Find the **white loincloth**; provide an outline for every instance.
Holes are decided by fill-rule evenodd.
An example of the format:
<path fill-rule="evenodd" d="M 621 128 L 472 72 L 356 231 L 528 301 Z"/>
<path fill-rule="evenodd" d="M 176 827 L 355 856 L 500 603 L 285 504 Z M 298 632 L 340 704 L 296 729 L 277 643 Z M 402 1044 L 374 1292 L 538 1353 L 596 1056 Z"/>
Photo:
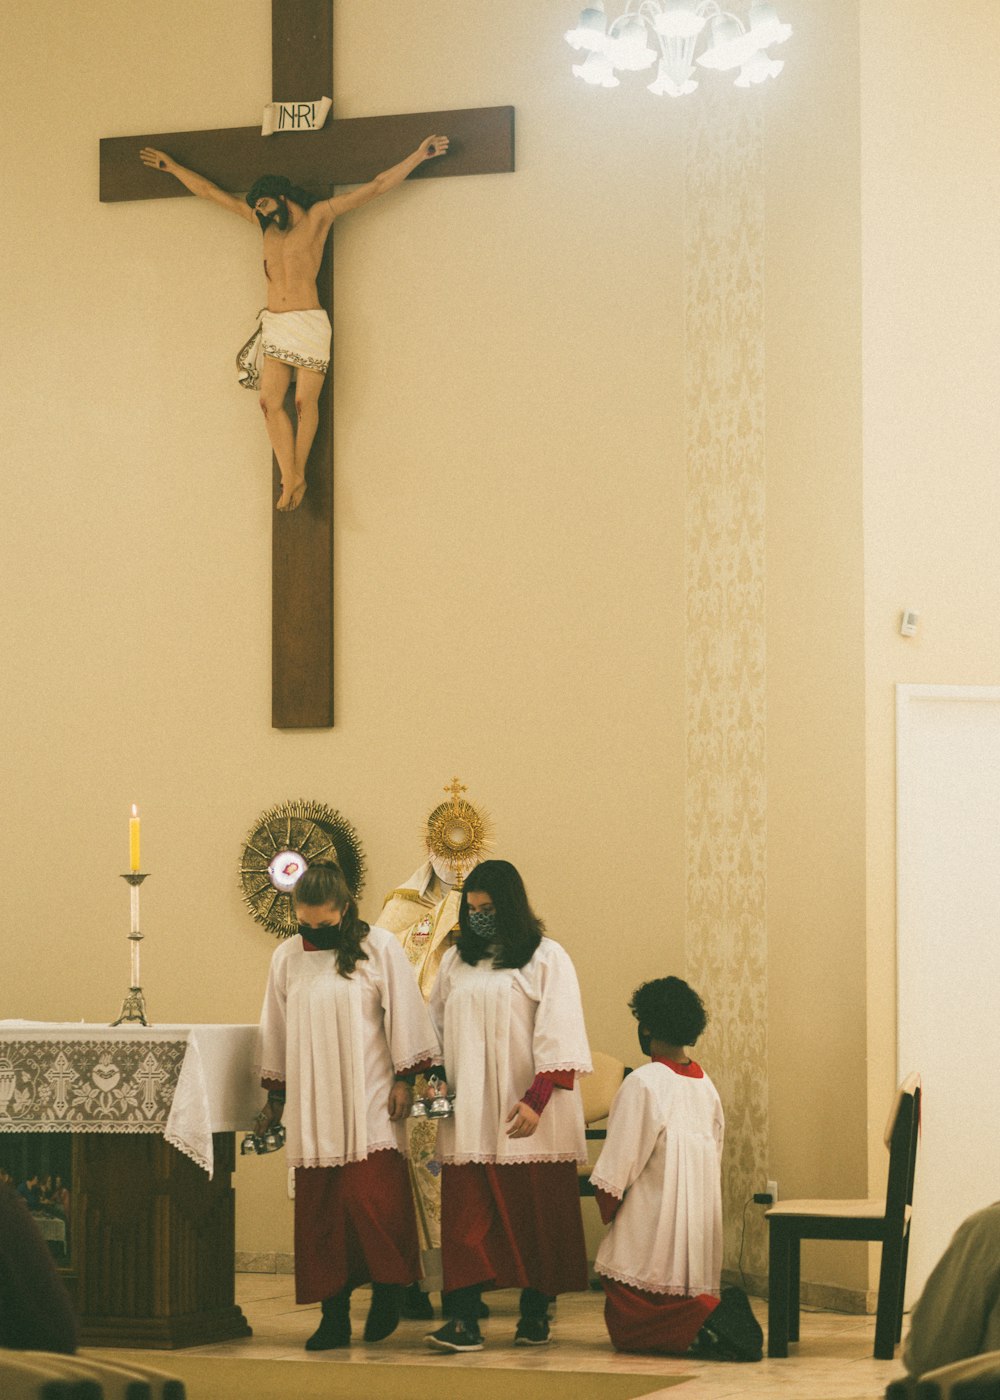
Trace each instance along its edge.
<path fill-rule="evenodd" d="M 243 387 L 257 389 L 260 382 L 259 358 L 261 354 L 294 366 L 325 374 L 329 368 L 332 330 L 328 314 L 323 308 L 283 312 L 262 311 L 254 334 L 237 355 L 238 378 Z"/>
<path fill-rule="evenodd" d="M 323 308 L 279 313 L 264 311 L 261 316 L 262 332 L 262 349 L 264 355 L 292 365 L 325 374 L 329 366 L 332 329 L 327 312 Z"/>

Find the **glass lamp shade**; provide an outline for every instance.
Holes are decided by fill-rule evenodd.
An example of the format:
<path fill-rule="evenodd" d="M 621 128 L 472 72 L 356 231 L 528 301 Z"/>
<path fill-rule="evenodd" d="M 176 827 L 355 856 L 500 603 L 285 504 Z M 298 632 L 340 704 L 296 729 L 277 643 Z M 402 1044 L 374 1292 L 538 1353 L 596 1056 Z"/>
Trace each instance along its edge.
<path fill-rule="evenodd" d="M 720 16 L 713 21 L 711 45 L 696 61 L 704 67 L 724 71 L 742 66 L 758 48 L 756 42 L 749 40 L 738 20 L 730 16 Z"/>
<path fill-rule="evenodd" d="M 619 80 L 615 77 L 611 60 L 606 55 L 595 52 L 590 52 L 582 64 L 574 65 L 572 69 L 573 75 L 592 85 L 610 88 L 619 86 Z"/>
<path fill-rule="evenodd" d="M 606 25 L 606 16 L 601 2 L 584 9 L 581 13 L 577 27 L 565 33 L 565 39 L 574 49 L 595 52 L 603 52 L 607 46 Z"/>
<path fill-rule="evenodd" d="M 779 21 L 773 4 L 759 0 L 751 6 L 749 15 L 750 35 L 757 49 L 762 50 L 773 44 L 785 42 L 792 35 L 792 27 Z"/>
<path fill-rule="evenodd" d="M 587 54 L 583 62 L 572 67 L 573 74 L 592 86 L 619 87 L 616 72 L 642 72 L 658 62 L 655 79 L 646 86 L 653 95 L 684 96 L 697 90 L 695 63 L 706 69 L 734 72 L 736 85 L 744 89 L 764 82 L 782 72 L 783 62 L 768 57 L 768 47 L 785 42 L 792 34 L 792 26 L 781 21 L 771 0 L 751 0 L 746 21 L 722 9 L 720 0 L 625 0 L 623 12 L 608 22 L 604 0 L 586 0 L 577 27 L 565 33 L 566 42 Z M 704 31 L 703 50 L 695 59 L 695 50 Z"/>
<path fill-rule="evenodd" d="M 628 15 L 617 27 L 613 26 L 608 51 L 614 68 L 624 71 L 641 71 L 652 65 L 657 57 L 657 52 L 648 45 L 645 21 L 636 15 Z"/>
<path fill-rule="evenodd" d="M 758 51 L 743 65 L 738 76 L 735 81 L 735 86 L 745 88 L 765 81 L 778 75 L 784 67 L 784 61 L 772 59 L 764 52 Z"/>
<path fill-rule="evenodd" d="M 696 0 L 664 0 L 664 7 L 653 21 L 654 28 L 665 38 L 694 38 L 700 33 L 706 22 L 706 18 L 697 12 Z"/>
<path fill-rule="evenodd" d="M 647 86 L 649 91 L 655 95 L 666 95 L 677 97 L 688 95 L 697 90 L 698 84 L 692 77 L 693 70 L 690 66 L 679 71 L 671 66 L 665 59 L 661 59 L 658 70 L 657 78 Z"/>

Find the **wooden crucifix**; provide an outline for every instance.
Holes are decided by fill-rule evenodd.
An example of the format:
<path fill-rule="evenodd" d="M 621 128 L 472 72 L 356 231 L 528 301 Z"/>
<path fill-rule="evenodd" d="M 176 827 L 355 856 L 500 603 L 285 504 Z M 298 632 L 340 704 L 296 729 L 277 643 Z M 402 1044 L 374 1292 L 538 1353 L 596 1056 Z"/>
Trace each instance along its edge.
<path fill-rule="evenodd" d="M 261 173 L 279 173 L 305 189 L 329 195 L 334 185 L 363 184 L 416 148 L 429 133 L 440 132 L 451 139 L 447 157 L 419 166 L 415 178 L 510 172 L 513 168 L 513 108 L 498 107 L 330 121 L 320 132 L 283 131 L 265 138 L 258 127 L 102 139 L 100 146 L 100 200 L 108 202 L 187 196 L 185 187 L 143 166 L 138 153 L 144 147 L 156 147 L 229 192 L 246 192 Z M 299 510 L 274 514 L 272 530 L 272 726 L 281 729 L 330 727 L 333 721 L 333 402 L 329 373 L 320 400 L 319 426 L 309 458 L 309 488 Z M 332 94 L 333 19 L 332 0 L 272 0 L 272 101 L 285 104 Z M 322 304 L 333 313 L 332 234 L 327 243 L 317 284 Z M 234 326 L 234 350 L 246 335 Z M 276 490 L 279 475 L 276 461 L 272 469 Z M 292 390 L 286 405 L 294 413 Z"/>

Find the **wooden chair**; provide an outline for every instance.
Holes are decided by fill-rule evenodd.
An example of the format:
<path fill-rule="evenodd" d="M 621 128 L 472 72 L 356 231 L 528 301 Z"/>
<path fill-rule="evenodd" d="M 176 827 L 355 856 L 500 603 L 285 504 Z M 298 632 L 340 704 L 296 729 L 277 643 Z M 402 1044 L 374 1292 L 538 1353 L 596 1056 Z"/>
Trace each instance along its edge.
<path fill-rule="evenodd" d="M 607 1118 L 613 1100 L 625 1076 L 632 1071 L 621 1061 L 609 1055 L 595 1051 L 592 1055 L 593 1073 L 580 1079 L 587 1141 L 606 1139 L 606 1128 L 596 1128 L 591 1125 L 601 1122 Z M 590 1182 L 590 1174 L 593 1164 L 578 1167 L 579 1189 L 581 1197 L 593 1197 L 594 1189 Z"/>
<path fill-rule="evenodd" d="M 901 1335 L 904 1291 L 919 1122 L 921 1088 L 919 1075 L 911 1074 L 897 1090 L 885 1132 L 885 1141 L 889 1151 L 887 1195 L 881 1200 L 792 1200 L 779 1202 L 765 1212 L 769 1225 L 769 1300 L 768 1357 L 787 1357 L 789 1342 L 799 1340 L 800 1243 L 802 1239 L 881 1241 L 882 1249 L 876 1321 L 874 1356 L 879 1359 L 892 1359 Z"/>

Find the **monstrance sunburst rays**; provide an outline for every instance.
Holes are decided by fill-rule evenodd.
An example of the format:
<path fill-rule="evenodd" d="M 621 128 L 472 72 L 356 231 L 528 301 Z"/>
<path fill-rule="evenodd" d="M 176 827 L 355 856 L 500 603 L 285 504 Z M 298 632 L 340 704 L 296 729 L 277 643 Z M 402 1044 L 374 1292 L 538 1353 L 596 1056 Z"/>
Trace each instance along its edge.
<path fill-rule="evenodd" d="M 240 871 L 243 898 L 254 919 L 278 937 L 285 938 L 298 931 L 290 892 L 301 871 L 297 857 L 307 865 L 322 860 L 333 860 L 340 868 L 354 897 L 359 897 L 365 881 L 366 861 L 359 837 L 353 825 L 338 811 L 320 802 L 300 800 L 282 803 L 264 812 L 254 825 L 244 842 Z"/>

